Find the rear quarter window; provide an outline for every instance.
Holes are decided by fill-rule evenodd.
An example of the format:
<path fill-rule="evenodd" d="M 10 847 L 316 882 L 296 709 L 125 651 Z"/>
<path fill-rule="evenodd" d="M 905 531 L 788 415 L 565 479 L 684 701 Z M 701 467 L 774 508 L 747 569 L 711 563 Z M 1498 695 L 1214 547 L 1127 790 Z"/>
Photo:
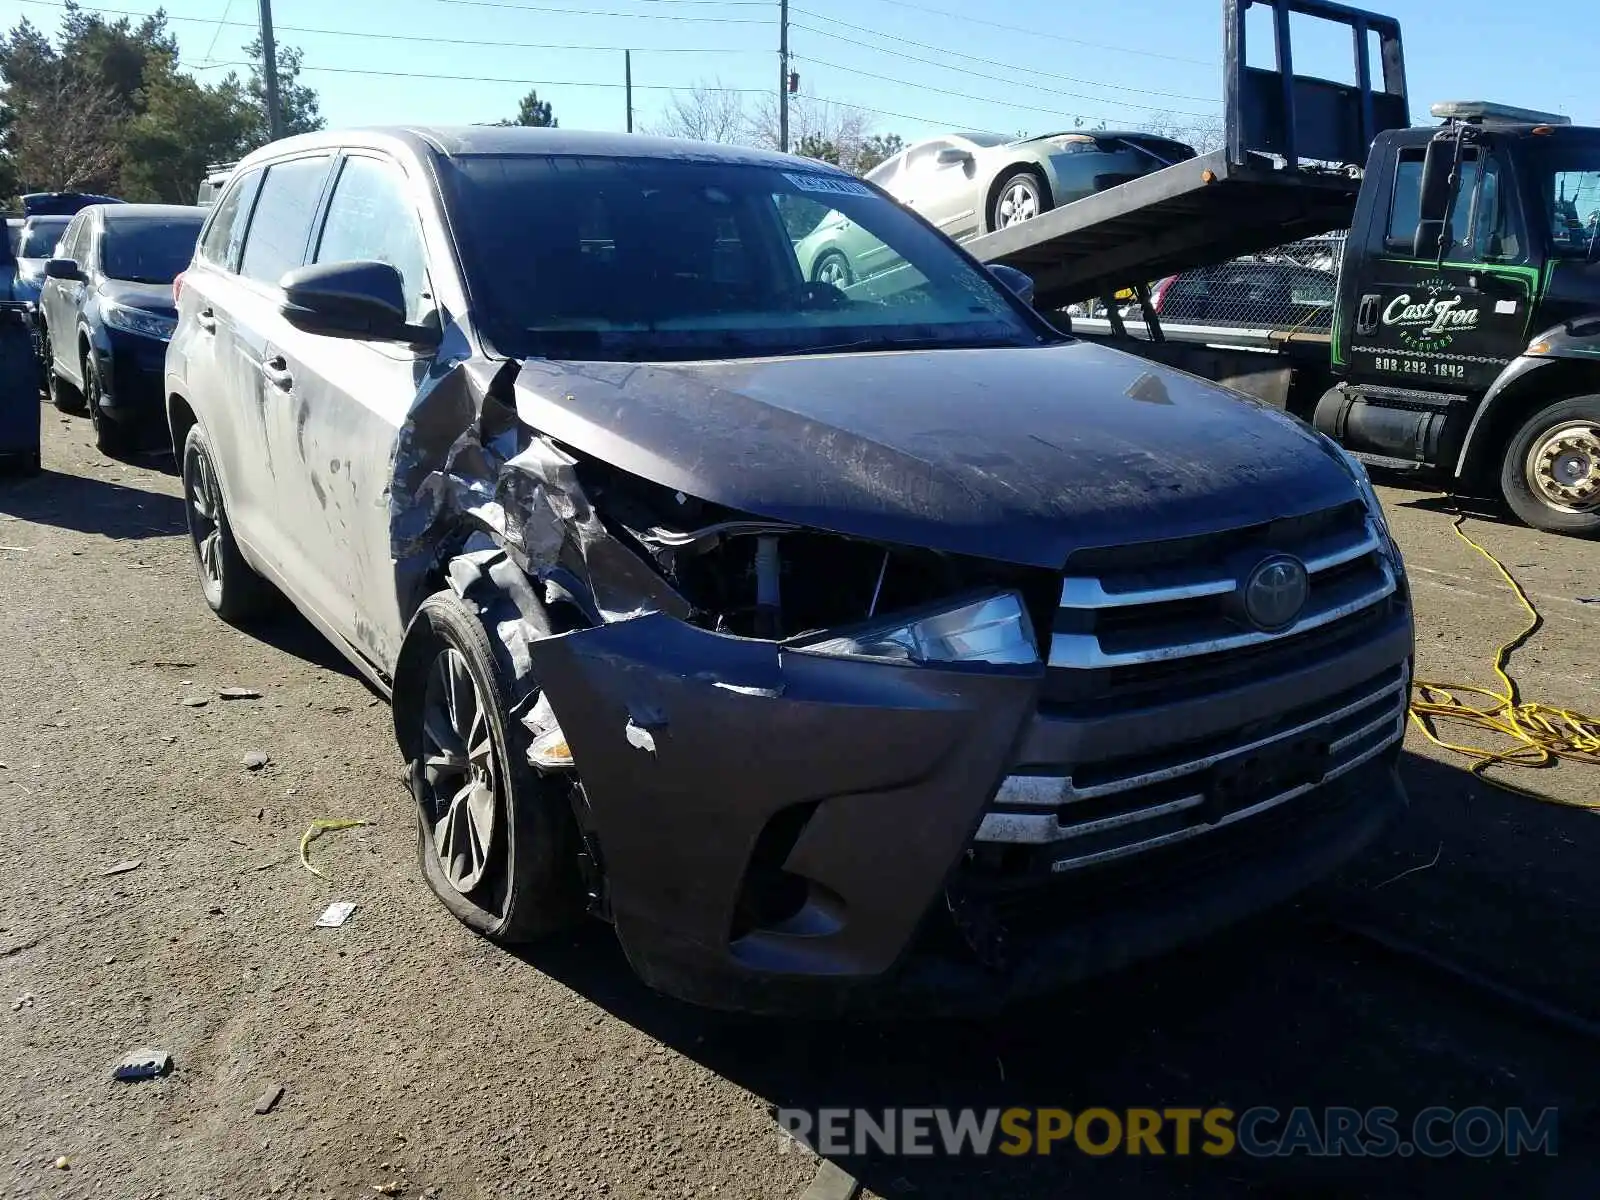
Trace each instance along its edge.
<path fill-rule="evenodd" d="M 237 180 L 216 205 L 199 247 L 199 257 L 209 264 L 228 271 L 236 270 L 255 198 L 262 180 L 262 171 L 254 170 Z"/>

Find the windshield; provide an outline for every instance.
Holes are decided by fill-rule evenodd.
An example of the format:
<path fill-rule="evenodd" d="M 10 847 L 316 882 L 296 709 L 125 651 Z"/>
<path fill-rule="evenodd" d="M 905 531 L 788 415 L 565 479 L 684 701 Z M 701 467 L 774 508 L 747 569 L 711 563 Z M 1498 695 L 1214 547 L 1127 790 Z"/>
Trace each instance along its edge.
<path fill-rule="evenodd" d="M 30 218 L 25 224 L 17 254 L 18 258 L 48 258 L 71 218 Z"/>
<path fill-rule="evenodd" d="M 1536 186 L 1540 189 L 1541 209 L 1548 226 L 1553 251 L 1558 255 L 1585 257 L 1600 225 L 1600 144 L 1566 143 L 1547 147 L 1542 154 L 1541 170 L 1536 173 Z"/>
<path fill-rule="evenodd" d="M 191 262 L 204 213 L 193 215 L 128 222 L 108 222 L 102 240 L 102 271 L 109 278 L 143 283 L 168 284 Z"/>
<path fill-rule="evenodd" d="M 974 267 L 938 234 L 862 182 L 836 173 L 683 160 L 508 156 L 467 156 L 444 163 L 446 190 L 463 245 L 466 273 L 481 327 L 497 349 L 513 356 L 614 360 L 730 358 L 840 349 L 1030 345 L 1049 337 L 988 274 Z"/>

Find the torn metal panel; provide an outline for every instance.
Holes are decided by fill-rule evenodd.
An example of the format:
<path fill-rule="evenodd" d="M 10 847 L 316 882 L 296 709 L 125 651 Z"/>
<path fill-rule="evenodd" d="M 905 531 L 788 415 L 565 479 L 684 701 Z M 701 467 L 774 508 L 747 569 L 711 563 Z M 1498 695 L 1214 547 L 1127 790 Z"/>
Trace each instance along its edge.
<path fill-rule="evenodd" d="M 470 543 L 482 549 L 486 537 L 513 560 L 515 571 L 496 575 L 496 586 L 515 597 L 524 622 L 538 620 L 526 577 L 558 572 L 565 581 L 581 583 L 581 607 L 611 621 L 657 610 L 687 617 L 691 607 L 643 557 L 617 541 L 594 512 L 570 456 L 520 423 L 509 402 L 517 364 L 473 360 L 448 369 L 424 387 L 398 439 L 389 498 L 391 545 L 397 594 L 403 614 L 414 611 L 441 570 L 460 591 L 494 556 L 468 552 L 468 563 L 460 559 Z M 523 676 L 528 666 L 526 642 L 550 631 L 513 623 L 498 631 Z"/>
<path fill-rule="evenodd" d="M 536 669 L 577 762 L 606 864 L 614 922 L 629 958 L 647 981 L 676 995 L 726 1003 L 729 982 L 775 974 L 871 976 L 891 966 L 960 856 L 1036 702 L 1044 668 L 951 669 L 807 654 L 766 642 L 716 634 L 657 613 L 542 640 L 531 647 Z M 814 891 L 819 911 L 768 927 L 734 928 L 753 848 L 773 820 L 792 812 L 811 813 L 782 866 Z"/>

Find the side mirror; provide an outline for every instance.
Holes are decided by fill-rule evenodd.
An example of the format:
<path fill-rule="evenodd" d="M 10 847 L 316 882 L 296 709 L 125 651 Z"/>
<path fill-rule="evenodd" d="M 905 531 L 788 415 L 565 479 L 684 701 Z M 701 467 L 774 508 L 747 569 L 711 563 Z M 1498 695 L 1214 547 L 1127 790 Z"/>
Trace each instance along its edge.
<path fill-rule="evenodd" d="M 45 275 L 50 278 L 66 281 L 84 282 L 86 278 L 84 271 L 75 260 L 58 258 L 51 258 L 46 261 L 45 268 Z"/>
<path fill-rule="evenodd" d="M 1005 286 L 1027 304 L 1032 305 L 1035 292 L 1035 285 L 1031 276 L 1025 272 L 1013 267 L 1002 264 L 994 264 L 989 267 L 990 272 Z"/>
<path fill-rule="evenodd" d="M 939 150 L 934 161 L 940 166 L 964 165 L 973 161 L 973 156 L 967 151 L 954 147 Z"/>
<path fill-rule="evenodd" d="M 426 326 L 408 324 L 402 276 L 393 265 L 376 261 L 344 261 L 303 266 L 286 273 L 279 282 L 285 296 L 279 310 L 290 324 L 301 331 L 327 336 L 418 344 L 438 342 L 437 331 Z"/>
<path fill-rule="evenodd" d="M 1436 138 L 1427 145 L 1419 190 L 1419 218 L 1413 241 L 1413 253 L 1417 258 L 1438 257 L 1441 239 L 1447 236 L 1445 223 L 1450 203 L 1452 187 L 1451 175 L 1457 151 L 1454 137 Z"/>

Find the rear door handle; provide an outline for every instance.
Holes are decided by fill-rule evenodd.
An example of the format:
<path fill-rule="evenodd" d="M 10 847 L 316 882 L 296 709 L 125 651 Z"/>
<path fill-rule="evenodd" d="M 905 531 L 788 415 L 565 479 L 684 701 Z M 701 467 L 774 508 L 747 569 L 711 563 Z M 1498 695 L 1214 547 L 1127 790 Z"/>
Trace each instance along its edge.
<path fill-rule="evenodd" d="M 288 391 L 292 388 L 293 380 L 285 359 L 280 355 L 264 360 L 261 366 L 261 373 L 270 384 L 281 391 Z"/>
<path fill-rule="evenodd" d="M 212 308 L 205 308 L 197 313 L 196 320 L 200 328 L 207 332 L 214 332 L 217 326 L 217 321 Z"/>

